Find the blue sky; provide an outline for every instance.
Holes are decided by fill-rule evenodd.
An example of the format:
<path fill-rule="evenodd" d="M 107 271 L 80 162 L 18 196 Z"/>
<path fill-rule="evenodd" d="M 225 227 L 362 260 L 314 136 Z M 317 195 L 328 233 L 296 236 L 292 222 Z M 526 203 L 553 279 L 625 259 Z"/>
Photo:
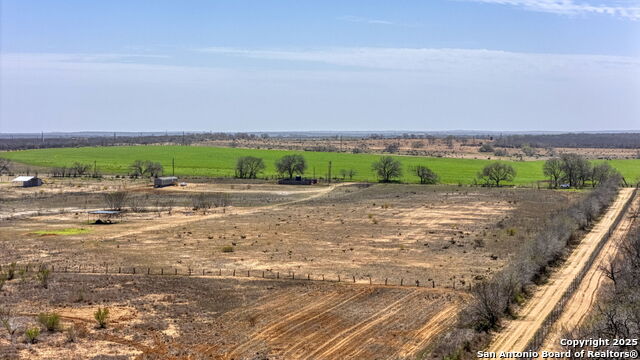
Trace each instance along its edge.
<path fill-rule="evenodd" d="M 580 130 L 640 130 L 640 0 L 536 0 L 316 1 L 288 0 L 180 1 L 156 0 L 120 1 L 0 0 L 0 132 L 78 131 L 85 130 L 152 131 L 173 130 L 238 131 L 283 130 Z"/>

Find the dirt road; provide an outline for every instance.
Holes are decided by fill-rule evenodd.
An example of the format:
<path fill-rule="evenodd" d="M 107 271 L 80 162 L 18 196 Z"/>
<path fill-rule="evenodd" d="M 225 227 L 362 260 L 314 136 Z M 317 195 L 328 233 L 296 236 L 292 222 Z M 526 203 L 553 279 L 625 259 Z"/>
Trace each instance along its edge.
<path fill-rule="evenodd" d="M 591 310 L 600 287 L 608 280 L 601 269 L 609 264 L 610 261 L 615 258 L 621 243 L 636 220 L 630 216 L 625 216 L 616 228 L 607 242 L 603 247 L 600 253 L 585 275 L 578 288 L 573 295 L 569 299 L 560 318 L 555 323 L 553 328 L 541 347 L 542 350 L 557 351 L 561 351 L 562 347 L 558 344 L 564 332 L 574 330 L 577 326 L 581 324 L 585 317 Z M 636 197 L 631 205 L 629 213 L 633 213 L 634 209 L 640 206 L 640 197 Z"/>
<path fill-rule="evenodd" d="M 567 260 L 562 268 L 551 276 L 549 283 L 539 288 L 519 314 L 519 318 L 508 323 L 505 327 L 495 338 L 489 347 L 488 351 L 496 352 L 507 351 L 525 351 L 527 345 L 543 322 L 573 281 L 583 268 L 591 255 L 596 249 L 601 240 L 633 194 L 633 189 L 623 188 L 605 214 L 574 250 Z"/>

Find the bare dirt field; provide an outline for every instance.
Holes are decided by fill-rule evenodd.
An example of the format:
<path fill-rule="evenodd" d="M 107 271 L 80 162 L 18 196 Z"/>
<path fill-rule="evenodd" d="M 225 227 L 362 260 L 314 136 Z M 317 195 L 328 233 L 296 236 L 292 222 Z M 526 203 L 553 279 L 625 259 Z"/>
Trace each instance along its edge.
<path fill-rule="evenodd" d="M 487 351 L 494 352 L 518 352 L 527 350 L 526 346 L 543 323 L 545 319 L 559 301 L 562 296 L 585 265 L 591 255 L 597 248 L 599 243 L 609 230 L 615 219 L 620 213 L 633 194 L 633 189 L 623 187 L 615 201 L 600 220 L 573 251 L 561 268 L 551 276 L 548 283 L 538 289 L 520 312 L 517 319 L 511 321 L 498 333 Z"/>
<path fill-rule="evenodd" d="M 103 181 L 71 179 L 31 189 L 12 188 L 2 183 L 1 211 L 12 215 L 0 220 L 0 264 L 31 264 L 31 273 L 19 274 L 0 291 L 0 307 L 11 310 L 11 325 L 19 330 L 12 336 L 0 329 L 0 358 L 121 359 L 394 359 L 413 358 L 430 347 L 456 321 L 458 311 L 468 298 L 467 287 L 504 267 L 523 239 L 541 230 L 547 218 L 582 196 L 580 192 L 522 189 L 498 189 L 446 186 L 343 184 L 328 186 L 282 186 L 265 183 L 189 183 L 188 187 L 152 188 L 146 182 L 116 179 Z M 87 210 L 104 208 L 103 194 L 116 190 L 126 190 L 138 210 L 126 204 L 124 216 L 109 225 L 96 225 Z M 25 344 L 23 330 L 44 311 L 55 311 L 62 316 L 62 328 L 76 328 L 74 337 L 66 331 L 42 332 L 36 344 Z M 190 206 L 193 196 L 212 193 L 229 195 L 230 205 L 197 212 Z M 92 315 L 98 306 L 109 306 L 112 320 L 107 329 L 97 330 Z M 56 267 L 45 290 L 33 272 L 38 263 Z M 102 274 L 63 273 L 61 269 L 95 269 Z M 139 270 L 135 275 L 115 274 L 117 268 L 130 273 L 134 265 Z M 173 271 L 185 275 L 190 268 L 195 276 L 174 276 Z"/>
<path fill-rule="evenodd" d="M 450 290 L 352 285 L 299 281 L 249 280 L 238 279 L 159 276 L 55 274 L 46 290 L 27 278 L 10 282 L 4 291 L 0 303 L 11 308 L 13 327 L 28 326 L 39 312 L 57 311 L 62 317 L 62 330 L 74 326 L 78 334 L 73 340 L 63 331 L 43 332 L 36 344 L 27 344 L 17 335 L 11 340 L 5 331 L 0 339 L 0 358 L 49 359 L 86 359 L 100 353 L 106 359 L 206 359 L 356 359 L 413 357 L 455 321 L 456 308 L 466 299 L 466 294 Z M 108 307 L 111 315 L 107 329 L 98 329 L 92 315 L 99 305 Z"/>

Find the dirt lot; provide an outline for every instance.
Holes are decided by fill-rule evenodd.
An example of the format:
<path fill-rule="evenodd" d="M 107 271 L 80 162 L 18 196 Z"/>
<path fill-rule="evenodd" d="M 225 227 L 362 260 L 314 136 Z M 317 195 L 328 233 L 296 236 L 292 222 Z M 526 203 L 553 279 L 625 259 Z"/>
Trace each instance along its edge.
<path fill-rule="evenodd" d="M 130 214 L 114 225 L 90 225 L 91 218 L 83 210 L 4 221 L 0 242 L 4 251 L 0 254 L 1 262 L 46 262 L 60 266 L 108 264 L 112 266 L 175 267 L 213 270 L 230 269 L 275 272 L 290 274 L 351 278 L 361 282 L 372 278 L 380 284 L 386 278 L 393 283 L 418 280 L 424 284 L 434 281 L 439 286 L 465 286 L 500 269 L 523 238 L 543 225 L 539 221 L 555 209 L 566 206 L 568 199 L 578 193 L 541 190 L 489 189 L 441 186 L 429 187 L 414 185 L 347 185 L 336 187 L 286 187 L 269 190 L 274 185 L 254 186 L 249 189 L 235 190 L 233 199 L 245 199 L 244 205 L 254 202 L 257 195 L 265 201 L 259 206 L 232 206 L 203 213 L 177 207 L 170 211 L 155 211 Z M 183 196 L 179 193 L 190 190 L 175 189 L 147 190 L 154 196 Z M 66 229 L 83 229 L 83 234 L 58 235 L 45 232 Z M 219 191 L 231 185 L 201 185 L 198 190 L 213 189 Z"/>
<path fill-rule="evenodd" d="M 520 189 L 497 189 L 445 186 L 347 184 L 301 187 L 268 184 L 204 183 L 156 190 L 141 182 L 69 180 L 31 189 L 2 188 L 2 212 L 23 214 L 0 219 L 0 264 L 47 264 L 56 268 L 48 289 L 42 288 L 32 274 L 7 282 L 0 294 L 0 306 L 13 312 L 12 322 L 18 329 L 11 342 L 6 331 L 0 329 L 0 352 L 7 358 L 185 359 L 202 358 L 239 359 L 325 359 L 414 358 L 438 339 L 438 335 L 454 323 L 460 305 L 467 299 L 466 287 L 504 267 L 523 239 L 539 230 L 549 216 L 582 195 L 578 192 Z M 128 212 L 113 225 L 95 225 L 85 210 L 104 207 L 102 193 L 126 189 L 141 209 Z M 65 332 L 42 333 L 38 344 L 24 344 L 24 329 L 42 311 L 56 311 L 63 316 L 63 327 L 78 324 L 76 340 L 70 342 Z M 193 195 L 222 192 L 230 197 L 230 206 L 195 212 L 190 204 Z M 99 304 L 111 308 L 112 323 L 106 330 L 94 329 L 93 313 Z M 61 269 L 81 267 L 98 271 L 139 268 L 136 275 L 60 273 Z M 173 270 L 185 275 L 188 267 L 201 277 L 171 276 Z M 251 270 L 252 277 L 244 277 L 246 270 Z"/>

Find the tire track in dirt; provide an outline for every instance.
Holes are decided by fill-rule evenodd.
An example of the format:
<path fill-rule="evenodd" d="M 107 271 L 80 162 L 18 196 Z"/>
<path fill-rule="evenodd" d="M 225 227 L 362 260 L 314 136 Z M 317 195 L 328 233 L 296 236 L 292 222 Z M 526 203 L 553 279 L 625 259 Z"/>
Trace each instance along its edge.
<path fill-rule="evenodd" d="M 457 303 L 446 307 L 435 315 L 431 320 L 426 323 L 419 329 L 415 332 L 414 339 L 401 348 L 397 355 L 402 358 L 415 356 L 417 352 L 423 349 L 438 335 L 448 327 L 454 323 L 456 319 L 456 314 L 459 306 Z"/>
<path fill-rule="evenodd" d="M 559 301 L 572 282 L 584 267 L 592 253 L 597 249 L 599 243 L 609 230 L 619 213 L 623 210 L 624 206 L 633 194 L 633 189 L 623 188 L 605 214 L 600 220 L 573 251 L 562 268 L 551 276 L 548 284 L 539 288 L 534 295 L 527 303 L 520 313 L 518 319 L 511 321 L 496 336 L 488 348 L 488 351 L 496 352 L 507 351 L 524 351 L 529 342 Z"/>
<path fill-rule="evenodd" d="M 361 322 L 341 331 L 323 344 L 316 348 L 316 350 L 299 359 L 331 359 L 344 358 L 344 354 L 340 352 L 344 346 L 353 341 L 360 335 L 368 331 L 380 323 L 384 321 L 402 309 L 401 304 L 410 298 L 419 295 L 418 291 L 414 291 L 402 297 L 386 307 L 370 316 Z M 295 347 L 285 354 L 295 349 Z M 343 356 L 339 356 L 335 353 L 337 353 Z M 342 340 L 335 341 L 340 338 Z M 360 341 L 356 344 L 360 345 Z"/>
<path fill-rule="evenodd" d="M 288 314 L 266 328 L 252 335 L 250 340 L 243 343 L 237 346 L 225 355 L 226 358 L 232 358 L 240 355 L 248 350 L 258 342 L 265 340 L 275 340 L 284 336 L 299 327 L 311 321 L 327 315 L 335 309 L 345 305 L 349 302 L 368 293 L 367 289 L 363 289 L 345 298 L 341 298 L 343 294 L 337 292 L 330 295 L 322 297 L 319 301 L 312 303 L 295 312 Z M 322 309 L 322 311 L 308 318 L 310 313 L 316 312 Z M 327 308 L 323 308 L 331 303 L 335 304 Z"/>
<path fill-rule="evenodd" d="M 555 351 L 559 351 L 563 348 L 558 344 L 564 332 L 575 330 L 582 322 L 591 310 L 594 304 L 597 299 L 597 295 L 602 285 L 609 280 L 600 268 L 605 266 L 616 257 L 622 242 L 636 220 L 630 216 L 625 216 L 613 232 L 609 241 L 605 245 L 573 295 L 568 300 L 563 312 L 554 325 L 541 348 L 545 350 Z M 636 197 L 629 209 L 632 214 L 640 204 L 640 198 Z"/>

